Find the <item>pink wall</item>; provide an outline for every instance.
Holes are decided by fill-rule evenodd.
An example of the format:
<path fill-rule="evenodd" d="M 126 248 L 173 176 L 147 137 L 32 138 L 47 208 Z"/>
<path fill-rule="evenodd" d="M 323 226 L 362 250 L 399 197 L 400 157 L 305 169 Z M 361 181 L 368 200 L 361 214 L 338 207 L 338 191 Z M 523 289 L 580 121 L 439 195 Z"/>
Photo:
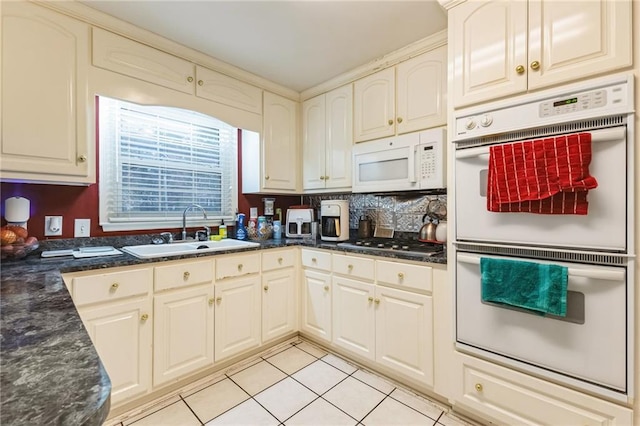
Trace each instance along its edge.
<path fill-rule="evenodd" d="M 40 240 L 44 239 L 44 216 L 63 216 L 62 237 L 48 237 L 49 238 L 74 238 L 74 220 L 78 218 L 91 219 L 90 236 L 110 236 L 132 234 L 150 233 L 153 231 L 122 231 L 105 233 L 99 225 L 99 201 L 98 192 L 99 184 L 87 186 L 49 185 L 41 184 L 11 183 L 0 183 L 0 191 L 2 226 L 6 223 L 4 219 L 4 199 L 14 196 L 23 196 L 31 201 L 31 215 L 28 225 L 29 234 L 34 236 Z M 239 190 L 238 199 L 238 207 L 240 212 L 245 213 L 248 218 L 250 206 L 255 206 L 259 208 L 259 215 L 263 212 L 264 204 L 261 199 L 267 195 L 243 194 Z M 286 208 L 290 205 L 299 204 L 300 196 L 271 196 L 275 199 L 275 208 L 282 208 L 284 215 Z M 239 160 L 239 188 L 242 188 L 241 176 L 242 176 L 241 164 Z M 241 158 L 241 144 L 239 144 L 239 158 Z M 174 232 L 178 230 L 173 228 L 165 230 Z M 164 231 L 164 228 L 156 232 Z"/>

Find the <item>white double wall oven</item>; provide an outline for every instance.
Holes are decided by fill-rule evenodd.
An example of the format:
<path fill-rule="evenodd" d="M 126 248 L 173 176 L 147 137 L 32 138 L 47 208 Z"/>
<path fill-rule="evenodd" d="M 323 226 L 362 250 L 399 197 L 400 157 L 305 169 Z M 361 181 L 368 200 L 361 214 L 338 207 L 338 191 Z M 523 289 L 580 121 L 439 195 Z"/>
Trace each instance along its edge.
<path fill-rule="evenodd" d="M 633 397 L 633 370 L 634 230 L 633 75 L 620 74 L 462 110 L 456 111 L 453 143 L 455 151 L 454 168 L 455 201 L 454 246 L 456 301 L 456 346 L 458 350 L 481 357 L 584 391 L 618 401 L 629 402 Z M 591 160 L 588 173 L 596 179 L 597 186 L 587 192 L 588 214 L 552 214 L 489 211 L 487 204 L 489 156 L 491 147 L 569 135 L 588 133 L 591 137 Z M 519 260 L 567 267 L 567 316 L 541 315 L 525 309 L 481 301 L 481 258 Z"/>

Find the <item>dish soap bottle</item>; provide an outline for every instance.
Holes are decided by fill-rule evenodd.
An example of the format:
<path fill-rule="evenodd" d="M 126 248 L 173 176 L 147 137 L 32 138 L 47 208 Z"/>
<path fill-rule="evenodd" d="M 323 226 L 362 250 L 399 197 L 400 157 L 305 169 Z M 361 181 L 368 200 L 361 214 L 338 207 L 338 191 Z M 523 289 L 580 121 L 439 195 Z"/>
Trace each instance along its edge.
<path fill-rule="evenodd" d="M 222 239 L 227 238 L 227 228 L 225 224 L 224 225 L 224 221 L 222 218 L 221 223 L 218 229 L 218 233 Z"/>
<path fill-rule="evenodd" d="M 241 240 L 246 240 L 247 238 L 247 233 L 246 229 L 244 225 L 244 220 L 245 216 L 243 213 L 239 213 L 237 219 L 236 235 L 236 239 Z"/>

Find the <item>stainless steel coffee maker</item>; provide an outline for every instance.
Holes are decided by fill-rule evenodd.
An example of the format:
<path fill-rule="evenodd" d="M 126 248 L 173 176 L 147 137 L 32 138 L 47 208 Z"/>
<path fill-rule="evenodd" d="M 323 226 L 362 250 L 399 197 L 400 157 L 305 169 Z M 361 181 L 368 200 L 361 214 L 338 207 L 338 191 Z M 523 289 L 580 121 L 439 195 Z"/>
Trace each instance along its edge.
<path fill-rule="evenodd" d="M 321 203 L 320 213 L 321 221 L 321 240 L 326 241 L 344 241 L 349 240 L 349 200 L 323 200 Z"/>

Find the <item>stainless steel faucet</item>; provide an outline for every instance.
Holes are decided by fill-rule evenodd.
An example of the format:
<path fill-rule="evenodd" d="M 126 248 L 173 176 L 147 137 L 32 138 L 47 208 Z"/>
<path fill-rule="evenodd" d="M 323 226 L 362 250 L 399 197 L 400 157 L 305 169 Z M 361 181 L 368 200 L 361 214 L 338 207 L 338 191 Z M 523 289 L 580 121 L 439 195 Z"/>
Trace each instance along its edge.
<path fill-rule="evenodd" d="M 184 209 L 183 216 L 183 222 L 182 235 L 182 239 L 184 242 L 187 238 L 186 225 L 186 215 L 187 211 L 193 208 L 199 208 L 202 212 L 205 220 L 208 220 L 207 215 L 205 209 L 200 205 L 196 204 L 192 204 L 188 206 Z"/>

